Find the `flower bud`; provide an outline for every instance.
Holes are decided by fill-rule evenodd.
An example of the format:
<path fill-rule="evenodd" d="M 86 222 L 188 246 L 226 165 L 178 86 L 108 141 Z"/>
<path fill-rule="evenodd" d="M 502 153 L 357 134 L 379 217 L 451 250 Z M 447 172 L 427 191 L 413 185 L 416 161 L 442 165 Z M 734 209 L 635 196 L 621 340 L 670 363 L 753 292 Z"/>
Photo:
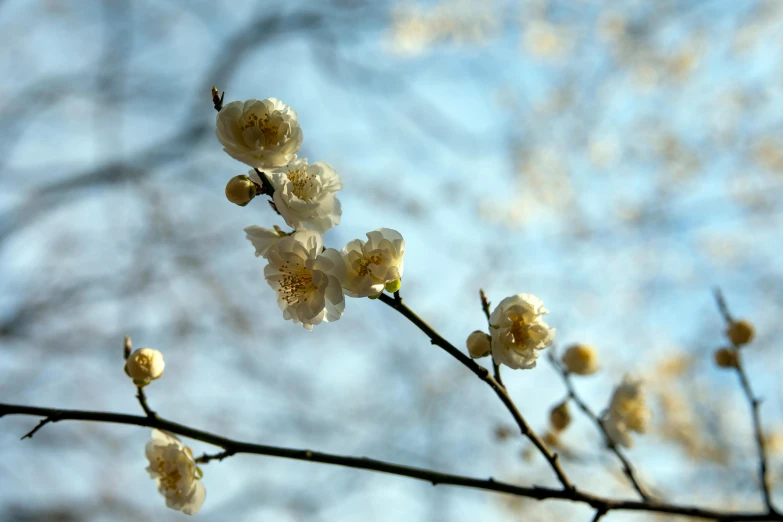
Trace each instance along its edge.
<path fill-rule="evenodd" d="M 731 348 L 720 348 L 714 352 L 714 358 L 715 362 L 719 367 L 724 368 L 734 368 L 738 367 L 738 357 L 735 349 Z"/>
<path fill-rule="evenodd" d="M 394 293 L 398 291 L 401 287 L 401 279 L 395 279 L 397 280 L 390 281 L 385 283 L 384 287 L 386 291 L 390 293 Z"/>
<path fill-rule="evenodd" d="M 491 350 L 490 343 L 491 337 L 487 334 L 479 330 L 476 330 L 469 335 L 466 342 L 467 348 L 469 353 L 472 358 L 480 358 L 489 355 Z"/>
<path fill-rule="evenodd" d="M 149 348 L 142 348 L 136 350 L 131 354 L 126 362 L 125 369 L 126 373 L 132 378 L 134 383 L 138 386 L 145 386 L 162 375 L 165 367 L 162 353 L 157 350 Z"/>
<path fill-rule="evenodd" d="M 732 321 L 725 332 L 728 339 L 736 346 L 747 344 L 754 338 L 754 327 L 748 320 L 740 320 L 738 321 Z"/>
<path fill-rule="evenodd" d="M 553 429 L 558 432 L 567 428 L 571 421 L 571 416 L 569 411 L 567 402 L 563 402 L 551 410 L 550 415 L 550 422 Z"/>
<path fill-rule="evenodd" d="M 247 175 L 239 175 L 230 179 L 225 188 L 225 193 L 228 200 L 233 203 L 240 206 L 246 206 L 256 195 L 256 189 L 255 185 Z"/>
<path fill-rule="evenodd" d="M 562 358 L 562 361 L 568 371 L 580 375 L 589 375 L 594 373 L 598 370 L 597 359 L 597 353 L 592 347 L 580 344 L 574 344 L 567 349 Z"/>
<path fill-rule="evenodd" d="M 548 430 L 544 435 L 542 439 L 545 444 L 550 447 L 555 447 L 558 445 L 559 441 L 558 435 Z"/>

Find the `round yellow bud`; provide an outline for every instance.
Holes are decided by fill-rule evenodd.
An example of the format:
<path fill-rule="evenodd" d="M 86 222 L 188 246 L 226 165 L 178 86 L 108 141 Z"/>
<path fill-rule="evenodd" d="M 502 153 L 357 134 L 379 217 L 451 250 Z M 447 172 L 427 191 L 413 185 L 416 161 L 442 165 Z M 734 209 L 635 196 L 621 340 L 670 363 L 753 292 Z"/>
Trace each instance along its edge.
<path fill-rule="evenodd" d="M 726 335 L 733 344 L 737 346 L 743 345 L 748 343 L 754 338 L 754 327 L 748 320 L 740 320 L 738 321 L 732 321 L 726 330 Z"/>
<path fill-rule="evenodd" d="M 558 432 L 567 428 L 571 422 L 571 416 L 569 411 L 567 402 L 563 402 L 551 410 L 550 415 L 550 422 L 553 429 Z"/>
<path fill-rule="evenodd" d="M 724 368 L 734 368 L 738 367 L 738 356 L 734 348 L 720 348 L 714 352 L 714 358 L 715 362 L 719 367 Z"/>
<path fill-rule="evenodd" d="M 574 344 L 567 349 L 562 358 L 562 362 L 569 372 L 580 375 L 589 375 L 598 371 L 597 356 L 597 352 L 590 346 L 579 344 Z"/>
<path fill-rule="evenodd" d="M 240 206 L 246 206 L 256 195 L 256 189 L 255 185 L 247 175 L 239 175 L 230 179 L 225 188 L 225 193 L 228 200 L 233 203 Z"/>
<path fill-rule="evenodd" d="M 491 338 L 488 334 L 477 329 L 476 331 L 472 332 L 467 339 L 466 345 L 471 358 L 480 358 L 489 355 L 491 350 L 490 344 Z"/>
<path fill-rule="evenodd" d="M 401 287 L 401 279 L 395 279 L 397 280 L 390 281 L 386 283 L 385 283 L 384 287 L 386 291 L 390 293 L 394 293 L 398 291 Z"/>
<path fill-rule="evenodd" d="M 134 384 L 138 386 L 143 386 L 160 377 L 163 373 L 165 364 L 162 353 L 157 350 L 149 348 L 140 348 L 131 353 L 126 362 L 125 371 L 133 380 Z"/>
<path fill-rule="evenodd" d="M 547 431 L 543 437 L 543 441 L 546 445 L 550 447 L 554 447 L 558 445 L 559 441 L 557 434 L 550 432 L 552 431 Z"/>

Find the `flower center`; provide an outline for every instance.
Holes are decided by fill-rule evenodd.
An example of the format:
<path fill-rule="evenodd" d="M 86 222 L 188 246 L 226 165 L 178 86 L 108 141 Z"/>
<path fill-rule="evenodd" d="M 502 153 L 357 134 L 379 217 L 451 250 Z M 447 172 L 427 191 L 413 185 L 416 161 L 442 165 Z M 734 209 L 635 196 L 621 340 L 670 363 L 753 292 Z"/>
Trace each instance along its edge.
<path fill-rule="evenodd" d="M 308 270 L 297 267 L 288 267 L 284 265 L 281 271 L 283 275 L 280 284 L 279 292 L 285 302 L 289 305 L 300 303 L 310 296 L 316 288 L 312 280 L 312 273 Z"/>
<path fill-rule="evenodd" d="M 530 338 L 530 325 L 525 322 L 523 316 L 519 315 L 512 319 L 512 324 L 509 330 L 511 334 L 513 344 L 517 346 L 525 345 Z"/>
<path fill-rule="evenodd" d="M 299 168 L 297 169 L 288 171 L 288 178 L 293 187 L 292 191 L 299 199 L 304 200 L 310 198 L 314 187 L 313 176 L 310 176 L 306 171 L 306 169 Z"/>
<path fill-rule="evenodd" d="M 246 118 L 244 124 L 241 125 L 241 129 L 245 131 L 251 128 L 257 128 L 258 130 L 264 138 L 265 144 L 276 144 L 279 140 L 279 122 L 275 122 L 271 121 L 269 115 L 267 114 L 260 118 L 254 113 L 250 113 Z"/>
<path fill-rule="evenodd" d="M 379 254 L 374 254 L 367 257 L 368 258 L 363 258 L 358 261 L 358 265 L 356 269 L 357 274 L 361 277 L 365 276 L 370 272 L 369 267 L 370 264 L 378 265 L 382 264 L 382 258 Z"/>
<path fill-rule="evenodd" d="M 136 361 L 138 365 L 145 368 L 149 367 L 151 360 L 151 358 L 145 354 L 139 354 L 136 359 Z"/>
<path fill-rule="evenodd" d="M 182 494 L 182 489 L 177 487 L 182 477 L 182 476 L 177 466 L 167 466 L 167 462 L 160 456 L 157 456 L 155 463 L 156 471 L 160 476 L 158 477 L 159 483 L 167 492 L 171 493 Z"/>

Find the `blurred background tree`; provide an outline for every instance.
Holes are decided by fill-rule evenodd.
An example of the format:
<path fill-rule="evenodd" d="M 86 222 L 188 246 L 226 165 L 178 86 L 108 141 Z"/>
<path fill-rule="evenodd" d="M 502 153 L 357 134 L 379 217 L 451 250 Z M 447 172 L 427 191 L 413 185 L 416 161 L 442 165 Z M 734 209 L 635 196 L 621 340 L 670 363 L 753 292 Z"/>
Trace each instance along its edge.
<path fill-rule="evenodd" d="M 165 417 L 239 439 L 385 459 L 434 469 L 532 484 L 555 484 L 547 464 L 515 436 L 506 437 L 507 414 L 486 387 L 390 310 L 371 300 L 349 300 L 343 319 L 307 332 L 284 321 L 241 228 L 282 222 L 260 200 L 242 209 L 224 201 L 223 184 L 246 169 L 223 153 L 215 138 L 210 86 L 226 90 L 226 101 L 276 96 L 296 109 L 306 136 L 302 156 L 331 163 L 344 179 L 342 224 L 324 238 L 334 248 L 381 226 L 396 228 L 407 239 L 404 295 L 411 306 L 457 346 L 485 322 L 476 293 L 483 286 L 493 303 L 515 292 L 532 292 L 545 300 L 561 345 L 585 341 L 599 349 L 602 372 L 576 383 L 595 411 L 605 408 L 612 388 L 627 371 L 643 376 L 655 416 L 654 430 L 629 452 L 645 483 L 663 499 L 727 507 L 760 507 L 749 412 L 733 375 L 715 368 L 711 353 L 725 342 L 710 288 L 720 285 L 737 315 L 753 320 L 759 336 L 745 358 L 762 406 L 774 482 L 780 479 L 781 401 L 777 347 L 783 291 L 781 267 L 783 72 L 778 35 L 783 31 L 783 2 L 558 0 L 395 2 L 350 0 L 277 2 L 165 1 L 0 1 L 0 104 L 0 397 L 5 402 L 138 413 L 133 388 L 122 371 L 122 336 L 165 352 L 167 372 L 148 392 L 152 406 Z M 590 520 L 589 508 L 431 486 L 391 476 L 266 458 L 239 458 L 208 466 L 202 520 Z M 32 418 L 4 418 L 0 435 L 0 520 L 173 520 L 182 515 L 165 509 L 144 469 L 145 430 L 106 425 L 60 424 L 19 443 Z M 594 427 L 575 413 L 575 422 L 557 443 L 570 477 L 598 494 L 634 496 Z M 543 360 L 533 372 L 505 372 L 510 392 L 529 421 L 542 431 L 565 390 L 555 371 Z M 610 513 L 608 521 L 650 519 L 647 514 Z"/>

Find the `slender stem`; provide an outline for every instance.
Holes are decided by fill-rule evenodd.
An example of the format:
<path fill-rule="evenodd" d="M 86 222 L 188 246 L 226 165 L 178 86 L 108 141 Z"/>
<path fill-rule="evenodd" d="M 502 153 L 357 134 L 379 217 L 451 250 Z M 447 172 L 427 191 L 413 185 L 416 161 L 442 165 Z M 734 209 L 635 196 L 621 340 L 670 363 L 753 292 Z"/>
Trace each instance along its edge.
<path fill-rule="evenodd" d="M 382 294 L 378 300 L 394 309 L 411 322 L 430 338 L 432 344 L 437 345 L 455 358 L 490 386 L 506 407 L 516 422 L 522 434 L 530 440 L 546 459 L 555 473 L 558 479 L 566 490 L 575 489 L 560 465 L 558 455 L 550 451 L 546 445 L 532 429 L 519 411 L 504 387 L 490 375 L 488 370 L 471 359 L 442 337 L 409 308 L 405 305 L 403 300 L 390 297 L 386 294 Z"/>
<path fill-rule="evenodd" d="M 221 453 L 199 457 L 199 463 L 222 459 L 235 454 L 251 454 L 336 465 L 350 468 L 367 470 L 407 477 L 437 485 L 451 485 L 501 493 L 541 500 L 554 499 L 566 500 L 586 504 L 598 511 L 618 510 L 674 514 L 723 522 L 734 521 L 768 520 L 783 521 L 783 515 L 776 512 L 730 512 L 685 505 L 669 504 L 655 501 L 647 502 L 611 499 L 575 490 L 534 486 L 528 487 L 497 481 L 492 478 L 482 479 L 438 472 L 420 468 L 395 464 L 369 458 L 344 456 L 313 451 L 241 442 L 156 417 L 130 415 L 105 412 L 46 408 L 0 403 L 0 418 L 9 415 L 25 415 L 43 417 L 43 421 L 27 435 L 31 436 L 45 424 L 63 421 L 79 421 L 112 423 L 159 429 L 223 448 Z"/>
<path fill-rule="evenodd" d="M 145 393 L 143 387 L 139 386 L 137 388 L 138 392 L 136 396 L 143 410 L 148 417 L 155 418 L 157 414 L 149 407 Z"/>
<path fill-rule="evenodd" d="M 482 308 L 487 320 L 488 325 L 491 333 L 490 310 L 490 304 L 484 291 L 480 288 L 480 297 Z M 500 365 L 496 361 L 493 353 L 491 353 L 492 362 L 493 368 L 493 374 L 495 379 L 499 384 L 505 388 L 505 385 L 502 380 L 501 376 Z"/>
<path fill-rule="evenodd" d="M 768 460 L 766 452 L 766 446 L 762 429 L 759 409 L 761 402 L 753 393 L 748 376 L 743 364 L 741 352 L 741 346 L 734 345 L 734 349 L 737 359 L 736 371 L 741 385 L 751 410 L 753 428 L 757 449 L 759 465 L 759 480 L 765 504 L 771 513 L 777 513 L 772 501 L 771 490 L 768 477 Z M 718 309 L 729 327 L 734 320 L 730 312 L 726 301 L 720 289 L 716 288 L 714 293 Z"/>
<path fill-rule="evenodd" d="M 736 370 L 742 387 L 751 410 L 753 426 L 757 449 L 759 464 L 759 478 L 764 501 L 769 510 L 773 512 L 775 511 L 772 501 L 768 476 L 768 470 L 766 448 L 761 423 L 759 410 L 760 404 L 760 400 L 754 396 L 751 386 L 742 362 L 741 350 L 737 349 L 737 365 Z"/>
<path fill-rule="evenodd" d="M 595 513 L 594 518 L 593 516 L 592 522 L 598 522 L 607 512 L 607 510 L 598 508 Z"/>
<path fill-rule="evenodd" d="M 622 464 L 623 471 L 633 487 L 639 495 L 645 501 L 649 501 L 650 497 L 645 491 L 637 477 L 633 467 L 630 462 L 612 439 L 600 419 L 578 395 L 573 384 L 570 374 L 554 357 L 550 355 L 549 359 L 552 364 L 557 370 L 561 376 L 568 391 L 568 396 L 591 420 L 600 430 L 607 446 L 618 458 Z"/>

